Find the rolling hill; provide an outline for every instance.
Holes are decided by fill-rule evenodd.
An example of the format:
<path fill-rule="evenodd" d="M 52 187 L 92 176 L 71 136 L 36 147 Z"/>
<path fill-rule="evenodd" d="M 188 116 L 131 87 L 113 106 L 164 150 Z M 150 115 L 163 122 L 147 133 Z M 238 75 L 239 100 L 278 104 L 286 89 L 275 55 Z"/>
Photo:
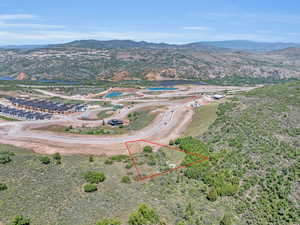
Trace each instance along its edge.
<path fill-rule="evenodd" d="M 268 81 L 271 82 L 283 79 L 300 78 L 299 60 L 294 58 L 292 59 L 284 54 L 274 53 L 255 53 L 239 51 L 234 51 L 231 49 L 200 43 L 195 43 L 180 45 L 173 45 L 162 43 L 158 44 L 145 42 L 138 42 L 127 40 L 114 40 L 108 41 L 86 40 L 82 40 L 63 44 L 43 46 L 43 47 L 31 49 L 4 49 L 0 50 L 0 77 L 9 77 L 22 80 L 26 79 L 30 80 L 45 79 L 57 79 L 77 81 L 98 80 L 183 80 L 181 79 L 211 81 L 223 83 L 227 81 L 230 83 L 256 83 Z"/>

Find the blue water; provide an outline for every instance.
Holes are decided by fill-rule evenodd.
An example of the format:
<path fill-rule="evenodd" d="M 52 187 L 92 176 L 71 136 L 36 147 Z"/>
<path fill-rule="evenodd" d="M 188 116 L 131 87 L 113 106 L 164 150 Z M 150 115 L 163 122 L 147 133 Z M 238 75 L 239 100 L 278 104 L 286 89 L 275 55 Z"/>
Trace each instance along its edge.
<path fill-rule="evenodd" d="M 162 87 L 159 87 L 155 88 L 148 88 L 148 90 L 155 91 L 166 91 L 171 90 L 175 90 L 178 88 L 170 88 Z"/>
<path fill-rule="evenodd" d="M 107 98 L 112 98 L 120 96 L 124 93 L 121 92 L 112 92 L 104 96 Z"/>
<path fill-rule="evenodd" d="M 13 80 L 13 78 L 7 77 L 0 77 L 0 80 L 7 81 Z"/>

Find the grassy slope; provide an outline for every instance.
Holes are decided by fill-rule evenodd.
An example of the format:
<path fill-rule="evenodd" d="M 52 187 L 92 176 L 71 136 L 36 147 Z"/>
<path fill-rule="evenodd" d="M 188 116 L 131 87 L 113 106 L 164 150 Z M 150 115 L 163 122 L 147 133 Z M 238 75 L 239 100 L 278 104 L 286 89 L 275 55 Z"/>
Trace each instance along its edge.
<path fill-rule="evenodd" d="M 95 157 L 95 162 L 90 163 L 87 156 L 63 156 L 62 165 L 56 165 L 53 161 L 48 165 L 42 165 L 38 158 L 41 156 L 22 149 L 2 145 L 0 149 L 7 149 L 16 153 L 12 162 L 1 166 L 0 181 L 7 184 L 9 189 L 0 193 L 0 221 L 7 222 L 18 213 L 31 218 L 33 224 L 54 225 L 58 224 L 87 225 L 95 224 L 95 222 L 106 217 L 119 217 L 126 225 L 127 218 L 141 203 L 145 203 L 155 208 L 163 218 L 173 224 L 176 218 L 180 218 L 185 212 L 188 202 L 191 202 L 197 211 L 201 210 L 201 215 L 208 221 L 213 221 L 216 223 L 222 216 L 223 208 L 227 203 L 221 205 L 209 202 L 205 197 L 206 188 L 203 184 L 180 176 L 184 182 L 177 183 L 178 175 L 175 173 L 159 177 L 152 181 L 138 182 L 134 181 L 130 184 L 125 184 L 120 182 L 121 178 L 129 172 L 134 173 L 129 177 L 134 178 L 135 170 L 132 168 L 128 170 L 124 168 L 127 163 L 121 162 L 116 162 L 112 165 L 107 165 L 103 162 L 107 159 L 103 157 Z M 102 171 L 106 174 L 107 179 L 102 183 L 98 185 L 98 192 L 86 194 L 82 191 L 82 187 L 85 183 L 83 177 L 83 173 L 89 170 Z"/>
<path fill-rule="evenodd" d="M 216 103 L 212 104 L 211 104 L 199 107 L 195 109 L 195 113 L 193 116 L 192 122 L 184 133 L 185 136 L 198 136 L 201 134 L 202 134 L 208 129 L 209 125 L 213 123 L 216 118 L 216 112 L 218 104 Z"/>

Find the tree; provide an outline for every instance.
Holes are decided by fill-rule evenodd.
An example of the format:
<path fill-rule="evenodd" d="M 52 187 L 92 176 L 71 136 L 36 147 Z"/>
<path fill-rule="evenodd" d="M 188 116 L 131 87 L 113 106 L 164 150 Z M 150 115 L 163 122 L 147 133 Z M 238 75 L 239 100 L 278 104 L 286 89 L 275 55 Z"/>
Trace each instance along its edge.
<path fill-rule="evenodd" d="M 104 174 L 105 173 L 101 173 L 93 171 L 91 171 L 87 172 L 84 176 L 85 180 L 90 183 L 97 184 L 104 181 L 106 178 Z"/>
<path fill-rule="evenodd" d="M 0 183 L 0 191 L 3 191 L 8 189 L 7 185 L 2 183 Z"/>
<path fill-rule="evenodd" d="M 86 184 L 84 187 L 84 191 L 87 192 L 94 192 L 98 190 L 97 187 L 97 185 L 95 184 Z"/>
<path fill-rule="evenodd" d="M 4 164 L 8 163 L 12 161 L 10 157 L 7 155 L 0 155 L 0 164 Z"/>
<path fill-rule="evenodd" d="M 154 149 L 150 146 L 145 146 L 143 149 L 143 151 L 147 153 L 151 153 L 153 150 Z"/>
<path fill-rule="evenodd" d="M 232 216 L 228 213 L 224 213 L 226 214 L 224 215 L 222 221 L 221 219 L 220 225 L 232 225 L 233 224 L 232 220 Z"/>
<path fill-rule="evenodd" d="M 103 220 L 98 222 L 96 225 L 121 225 L 121 222 L 119 220 L 113 219 L 105 219 Z"/>
<path fill-rule="evenodd" d="M 46 156 L 42 156 L 41 158 L 40 156 L 40 161 L 44 164 L 49 164 L 50 162 L 50 158 Z"/>
<path fill-rule="evenodd" d="M 212 188 L 209 192 L 207 196 L 207 199 L 211 201 L 216 201 L 218 196 L 217 191 L 216 192 L 215 188 Z"/>
<path fill-rule="evenodd" d="M 150 208 L 144 204 L 142 204 L 137 211 L 130 215 L 128 223 L 130 224 L 128 225 L 155 225 L 160 223 L 160 221 L 159 217 L 154 210 Z"/>
<path fill-rule="evenodd" d="M 11 225 L 30 225 L 30 219 L 27 219 L 25 218 L 21 215 L 17 215 L 10 224 Z"/>

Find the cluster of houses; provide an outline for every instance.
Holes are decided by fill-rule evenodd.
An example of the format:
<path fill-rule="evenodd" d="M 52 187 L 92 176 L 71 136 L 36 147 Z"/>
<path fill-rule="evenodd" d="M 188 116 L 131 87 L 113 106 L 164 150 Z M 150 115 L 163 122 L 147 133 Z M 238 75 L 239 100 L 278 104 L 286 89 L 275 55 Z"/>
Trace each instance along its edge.
<path fill-rule="evenodd" d="M 60 114 L 65 114 L 77 112 L 81 112 L 86 110 L 86 106 L 85 105 L 75 104 L 69 104 L 57 103 L 49 101 L 43 100 L 30 100 L 19 98 L 9 97 L 5 98 L 9 101 L 15 106 L 22 109 L 41 112 L 43 113 Z"/>
<path fill-rule="evenodd" d="M 53 115 L 46 113 L 32 112 L 19 109 L 11 108 L 0 104 L 0 113 L 7 116 L 16 118 L 20 119 L 33 120 L 40 120 L 51 119 Z"/>

